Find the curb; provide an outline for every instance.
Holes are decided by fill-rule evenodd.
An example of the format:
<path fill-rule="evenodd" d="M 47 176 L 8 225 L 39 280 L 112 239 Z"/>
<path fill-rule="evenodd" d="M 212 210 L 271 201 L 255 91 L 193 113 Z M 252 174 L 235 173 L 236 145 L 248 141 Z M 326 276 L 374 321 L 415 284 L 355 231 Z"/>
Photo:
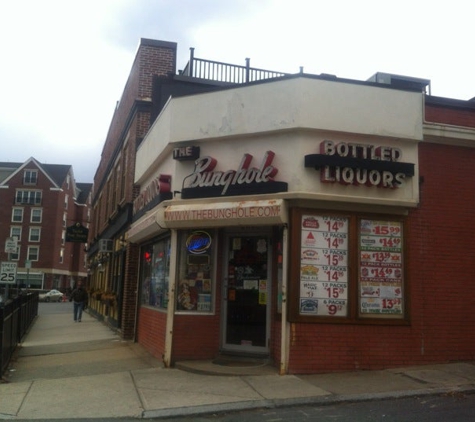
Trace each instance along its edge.
<path fill-rule="evenodd" d="M 308 397 L 281 399 L 270 399 L 199 406 L 175 408 L 142 411 L 142 419 L 186 416 L 194 416 L 235 411 L 280 408 L 307 405 L 327 406 L 335 404 L 394 399 L 447 394 L 471 394 L 475 393 L 475 384 L 466 386 L 449 387 L 406 391 L 401 391 L 385 393 L 338 395 L 331 394 L 327 396 Z"/>

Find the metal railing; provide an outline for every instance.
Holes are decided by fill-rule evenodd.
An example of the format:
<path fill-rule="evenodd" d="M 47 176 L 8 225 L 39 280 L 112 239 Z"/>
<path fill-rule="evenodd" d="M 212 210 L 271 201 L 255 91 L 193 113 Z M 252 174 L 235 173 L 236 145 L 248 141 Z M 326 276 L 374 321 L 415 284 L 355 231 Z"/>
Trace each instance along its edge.
<path fill-rule="evenodd" d="M 0 379 L 9 364 L 13 353 L 31 325 L 38 313 L 38 293 L 32 293 L 22 294 L 13 299 L 0 303 Z"/>
<path fill-rule="evenodd" d="M 179 75 L 201 79 L 216 81 L 233 84 L 239 84 L 280 77 L 287 75 L 287 73 L 255 68 L 250 67 L 250 59 L 246 57 L 246 65 L 244 66 L 231 64 L 209 60 L 202 59 L 194 57 L 194 48 L 190 48 L 190 59 L 184 70 Z"/>

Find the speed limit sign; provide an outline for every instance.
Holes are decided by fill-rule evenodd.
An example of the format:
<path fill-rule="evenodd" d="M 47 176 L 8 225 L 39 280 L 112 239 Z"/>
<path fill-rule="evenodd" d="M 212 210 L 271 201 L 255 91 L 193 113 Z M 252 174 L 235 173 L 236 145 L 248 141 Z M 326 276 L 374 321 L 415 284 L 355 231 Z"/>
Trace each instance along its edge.
<path fill-rule="evenodd" d="M 0 284 L 16 284 L 17 264 L 16 262 L 1 262 L 0 271 Z"/>

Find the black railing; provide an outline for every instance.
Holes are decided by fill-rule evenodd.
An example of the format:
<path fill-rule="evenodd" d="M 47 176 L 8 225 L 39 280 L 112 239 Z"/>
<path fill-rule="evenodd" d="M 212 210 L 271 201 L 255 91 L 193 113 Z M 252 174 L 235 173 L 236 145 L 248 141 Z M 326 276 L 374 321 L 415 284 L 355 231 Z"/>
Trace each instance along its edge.
<path fill-rule="evenodd" d="M 244 66 L 202 59 L 194 57 L 194 48 L 190 48 L 190 60 L 185 68 L 180 74 L 184 76 L 201 79 L 216 81 L 233 84 L 239 84 L 280 77 L 287 75 L 287 73 L 254 68 L 250 68 L 250 59 L 246 57 L 246 65 Z"/>
<path fill-rule="evenodd" d="M 38 313 L 38 293 L 32 293 L 22 294 L 13 299 L 0 303 L 0 379 L 9 364 L 13 353 L 37 315 Z"/>

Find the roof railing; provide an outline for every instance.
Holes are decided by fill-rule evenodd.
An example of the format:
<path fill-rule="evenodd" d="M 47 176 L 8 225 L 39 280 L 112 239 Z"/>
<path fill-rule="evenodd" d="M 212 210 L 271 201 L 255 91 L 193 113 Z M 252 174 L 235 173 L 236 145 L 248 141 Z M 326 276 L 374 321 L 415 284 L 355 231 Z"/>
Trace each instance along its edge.
<path fill-rule="evenodd" d="M 287 75 L 287 73 L 262 69 L 254 68 L 250 67 L 250 59 L 246 57 L 246 65 L 244 66 L 231 64 L 209 60 L 202 59 L 194 57 L 194 48 L 190 48 L 190 59 L 184 70 L 180 72 L 180 75 L 195 78 L 216 81 L 233 84 L 239 84 L 280 77 Z"/>

